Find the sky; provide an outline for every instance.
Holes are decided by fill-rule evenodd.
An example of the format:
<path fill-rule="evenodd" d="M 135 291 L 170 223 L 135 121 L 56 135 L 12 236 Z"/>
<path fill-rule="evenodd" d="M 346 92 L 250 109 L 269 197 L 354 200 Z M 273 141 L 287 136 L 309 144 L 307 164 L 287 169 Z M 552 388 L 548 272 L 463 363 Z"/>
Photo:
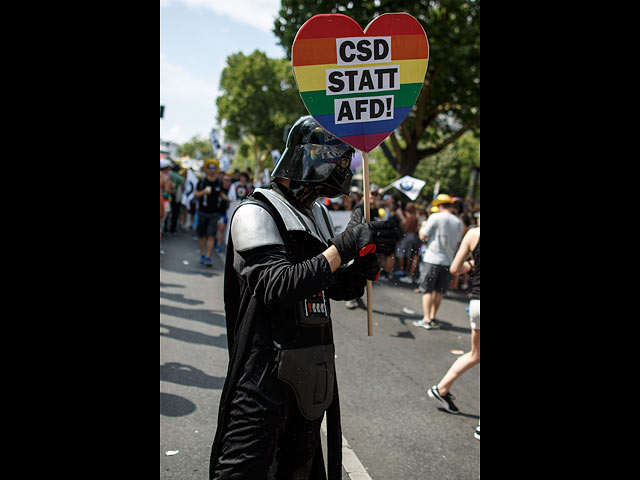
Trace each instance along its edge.
<path fill-rule="evenodd" d="M 219 80 L 227 57 L 233 53 L 242 52 L 247 55 L 257 49 L 263 51 L 269 58 L 282 58 L 286 55 L 272 31 L 273 23 L 280 6 L 280 0 L 160 0 L 160 104 L 165 106 L 164 117 L 160 121 L 160 139 L 181 144 L 196 136 L 208 139 L 212 128 L 217 125 L 215 100 L 218 95 Z"/>

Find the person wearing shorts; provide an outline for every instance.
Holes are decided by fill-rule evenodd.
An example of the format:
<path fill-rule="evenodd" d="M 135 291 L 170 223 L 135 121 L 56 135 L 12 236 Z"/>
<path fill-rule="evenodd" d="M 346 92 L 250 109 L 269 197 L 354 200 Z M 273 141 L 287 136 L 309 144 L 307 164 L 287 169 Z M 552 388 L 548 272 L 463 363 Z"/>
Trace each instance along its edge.
<path fill-rule="evenodd" d="M 219 177 L 219 163 L 214 159 L 205 161 L 204 168 L 207 176 L 199 182 L 194 193 L 194 197 L 198 202 L 198 214 L 197 233 L 199 238 L 200 256 L 200 263 L 212 267 L 211 254 L 214 247 L 219 216 L 218 205 L 218 200 L 220 195 L 225 195 L 222 191 L 223 186 Z"/>
<path fill-rule="evenodd" d="M 451 277 L 450 269 L 446 266 L 427 263 L 426 262 L 422 264 L 425 268 L 425 272 L 424 279 L 421 285 L 420 285 L 425 293 L 432 293 L 434 291 L 443 295 L 446 293 Z"/>
<path fill-rule="evenodd" d="M 455 215 L 451 197 L 445 194 L 440 194 L 433 203 L 439 206 L 440 211 L 431 215 L 420 230 L 419 235 L 421 240 L 427 242 L 423 254 L 421 268 L 425 270 L 424 280 L 421 285 L 423 310 L 423 319 L 412 322 L 414 325 L 428 330 L 438 328 L 435 317 L 451 279 L 451 274 L 449 269 L 462 238 L 463 225 L 460 219 Z"/>
<path fill-rule="evenodd" d="M 427 390 L 427 395 L 438 402 L 443 409 L 449 413 L 458 414 L 459 410 L 453 402 L 454 398 L 450 391 L 453 384 L 462 374 L 474 366 L 480 364 L 480 227 L 468 230 L 451 265 L 451 272 L 460 274 L 472 271 L 472 292 L 469 304 L 469 320 L 471 328 L 471 350 L 456 359 L 447 372 L 438 383 Z M 479 422 L 473 437 L 479 440 L 480 436 Z"/>

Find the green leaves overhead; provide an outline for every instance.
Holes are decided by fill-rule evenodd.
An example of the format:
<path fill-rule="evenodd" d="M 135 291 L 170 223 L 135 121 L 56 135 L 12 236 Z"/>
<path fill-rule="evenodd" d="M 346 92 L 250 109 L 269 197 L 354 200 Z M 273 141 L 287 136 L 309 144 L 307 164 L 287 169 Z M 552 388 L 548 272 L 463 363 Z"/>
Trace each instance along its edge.
<path fill-rule="evenodd" d="M 421 92 L 412 111 L 400 126 L 384 143 L 381 150 L 400 176 L 413 173 L 420 161 L 433 156 L 455 142 L 461 135 L 470 130 L 478 131 L 480 123 L 480 0 L 422 0 L 418 1 L 394 0 L 333 1 L 327 0 L 281 0 L 281 8 L 274 24 L 274 32 L 290 59 L 293 41 L 300 27 L 315 14 L 326 13 L 342 13 L 356 20 L 363 29 L 377 16 L 384 13 L 405 12 L 415 17 L 425 29 L 429 41 L 430 55 L 427 73 Z"/>
<path fill-rule="evenodd" d="M 289 61 L 285 59 L 271 59 L 263 52 L 257 50 L 247 56 L 242 53 L 231 54 L 227 59 L 227 65 L 222 73 L 220 81 L 220 95 L 217 99 L 218 120 L 223 127 L 227 139 L 238 142 L 245 140 L 249 142 L 254 153 L 256 162 L 261 163 L 272 149 L 283 150 L 283 132 L 285 125 L 290 125 L 300 116 L 306 113 L 297 89 Z M 262 165 L 256 165 L 257 170 Z"/>

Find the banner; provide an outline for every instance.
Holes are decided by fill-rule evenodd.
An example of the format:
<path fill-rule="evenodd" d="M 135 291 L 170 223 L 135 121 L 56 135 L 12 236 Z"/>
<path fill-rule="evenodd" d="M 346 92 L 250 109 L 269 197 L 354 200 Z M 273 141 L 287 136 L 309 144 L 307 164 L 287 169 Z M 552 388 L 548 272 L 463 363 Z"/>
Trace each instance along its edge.
<path fill-rule="evenodd" d="M 214 154 L 214 156 L 221 147 L 218 136 L 217 132 L 214 130 L 211 131 L 210 141 L 213 148 Z"/>
<path fill-rule="evenodd" d="M 190 168 L 187 171 L 187 177 L 185 183 L 185 190 L 182 197 L 181 202 L 185 206 L 189 207 L 190 203 L 193 198 L 196 187 L 198 183 L 198 179 L 194 172 Z"/>

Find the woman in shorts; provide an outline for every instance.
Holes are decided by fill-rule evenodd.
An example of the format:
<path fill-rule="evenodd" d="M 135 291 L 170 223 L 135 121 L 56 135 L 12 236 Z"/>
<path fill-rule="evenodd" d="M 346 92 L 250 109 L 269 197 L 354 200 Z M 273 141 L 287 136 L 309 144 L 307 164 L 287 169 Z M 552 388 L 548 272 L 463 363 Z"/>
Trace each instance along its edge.
<path fill-rule="evenodd" d="M 438 401 L 444 409 L 450 413 L 458 414 L 459 410 L 453 402 L 454 397 L 450 394 L 450 390 L 454 382 L 465 372 L 474 366 L 480 363 L 480 227 L 469 229 L 463 240 L 450 267 L 451 273 L 461 273 L 472 272 L 472 293 L 469 304 L 469 315 L 471 330 L 471 350 L 458 358 L 451 366 L 447 372 L 437 385 L 432 386 L 427 392 L 430 397 Z M 479 425 L 475 435 L 479 440 Z"/>

